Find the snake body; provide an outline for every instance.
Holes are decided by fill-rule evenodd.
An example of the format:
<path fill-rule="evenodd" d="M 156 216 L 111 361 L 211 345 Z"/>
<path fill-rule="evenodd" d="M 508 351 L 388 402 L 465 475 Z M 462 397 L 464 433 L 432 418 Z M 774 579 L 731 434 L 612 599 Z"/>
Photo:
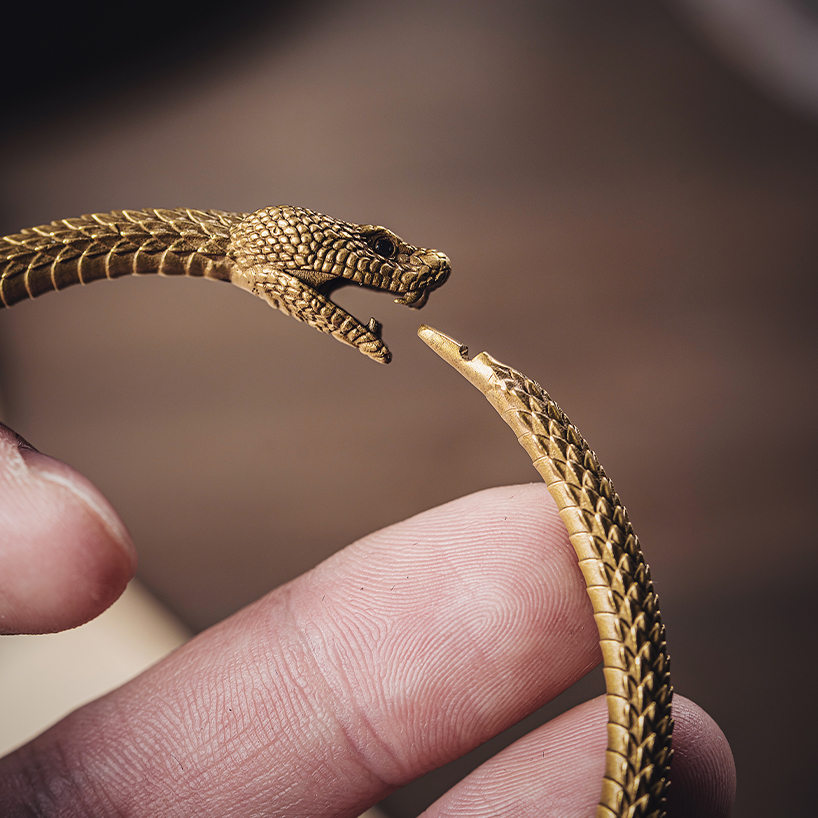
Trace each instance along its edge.
<path fill-rule="evenodd" d="M 352 346 L 377 361 L 387 363 L 391 356 L 380 336 L 380 324 L 372 318 L 365 326 L 328 298 L 336 287 L 350 282 L 391 292 L 399 303 L 420 308 L 431 291 L 446 281 L 451 268 L 445 254 L 410 245 L 382 226 L 349 224 L 302 208 L 281 205 L 246 214 L 184 209 L 125 210 L 58 221 L 0 239 L 0 301 L 4 307 L 68 285 L 132 274 L 190 275 L 228 281 L 261 297 L 272 306 Z M 581 565 L 599 632 L 603 658 L 609 716 L 605 774 L 596 818 L 660 818 L 664 815 L 671 754 L 671 689 L 664 630 L 648 568 L 623 505 L 593 452 L 559 407 L 538 384 L 483 352 L 470 361 L 465 346 L 428 327 L 420 327 L 423 340 L 481 390 L 515 432 L 554 496 Z"/>
<path fill-rule="evenodd" d="M 272 306 L 352 346 L 377 361 L 388 364 L 392 356 L 380 337 L 380 324 L 372 318 L 365 326 L 328 298 L 339 285 L 353 283 L 394 293 L 398 302 L 415 308 L 424 305 L 429 292 L 444 283 L 450 272 L 450 262 L 444 254 L 410 245 L 382 226 L 350 224 L 297 206 L 267 207 L 251 214 L 185 209 L 124 210 L 60 220 L 0 239 L 0 302 L 5 306 L 71 285 L 134 274 L 187 275 L 226 280 L 262 298 Z"/>
<path fill-rule="evenodd" d="M 657 818 L 664 816 L 672 750 L 671 685 L 664 627 L 648 568 L 624 506 L 593 451 L 553 399 L 535 382 L 484 352 L 469 360 L 466 346 L 425 325 L 418 332 L 424 341 L 481 391 L 515 433 L 553 496 L 577 555 L 594 612 L 603 658 L 609 721 L 605 772 L 597 818 Z"/>

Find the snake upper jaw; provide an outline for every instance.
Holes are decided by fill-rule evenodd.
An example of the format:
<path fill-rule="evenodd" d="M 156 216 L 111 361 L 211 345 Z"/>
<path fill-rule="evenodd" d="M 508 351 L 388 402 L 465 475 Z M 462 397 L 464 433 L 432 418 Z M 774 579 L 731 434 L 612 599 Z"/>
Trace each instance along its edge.
<path fill-rule="evenodd" d="M 399 298 L 394 299 L 395 303 L 407 306 L 414 309 L 420 309 L 425 305 L 428 299 L 429 289 L 425 289 L 423 290 L 415 291 L 407 294 Z"/>

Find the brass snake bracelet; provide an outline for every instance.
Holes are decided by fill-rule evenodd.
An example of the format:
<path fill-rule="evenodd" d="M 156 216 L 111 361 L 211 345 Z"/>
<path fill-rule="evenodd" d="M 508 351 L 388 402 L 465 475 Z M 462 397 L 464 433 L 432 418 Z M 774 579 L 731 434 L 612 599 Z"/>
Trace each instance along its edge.
<path fill-rule="evenodd" d="M 261 297 L 272 306 L 352 346 L 377 361 L 387 364 L 391 357 L 374 317 L 364 325 L 329 299 L 334 289 L 349 282 L 394 293 L 398 303 L 420 308 L 431 291 L 446 282 L 451 269 L 445 254 L 410 245 L 382 226 L 349 224 L 302 208 L 280 205 L 245 214 L 185 209 L 124 210 L 57 221 L 0 239 L 0 302 L 5 306 L 74 284 L 132 274 L 191 275 L 228 281 Z M 554 497 L 580 563 L 600 636 L 609 713 L 606 764 L 597 818 L 659 818 L 664 815 L 671 757 L 671 688 L 664 630 L 648 568 L 623 505 L 592 450 L 558 406 L 538 384 L 483 352 L 469 360 L 465 346 L 424 325 L 418 332 L 424 341 L 480 390 L 517 435 Z"/>

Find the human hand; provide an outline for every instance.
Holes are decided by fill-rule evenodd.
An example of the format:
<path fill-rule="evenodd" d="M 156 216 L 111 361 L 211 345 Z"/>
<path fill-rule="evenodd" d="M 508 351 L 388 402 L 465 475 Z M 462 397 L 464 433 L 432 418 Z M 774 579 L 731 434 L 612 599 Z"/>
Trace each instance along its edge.
<path fill-rule="evenodd" d="M 600 661 L 596 630 L 581 575 L 560 518 L 544 486 L 530 485 L 482 491 L 372 534 L 202 634 L 125 686 L 73 713 L 37 739 L 0 761 L 0 814 L 56 816 L 354 816 L 406 782 L 467 752 L 555 696 Z M 0 527 L 0 619 L 6 632 L 40 632 L 72 626 L 97 614 L 117 597 L 134 570 L 133 548 L 123 526 L 102 496 L 70 468 L 28 449 L 18 454 L 14 434 L 0 434 Z M 592 815 L 599 796 L 606 740 L 604 699 L 597 699 L 573 710 L 512 745 L 460 783 L 426 812 L 426 817 Z M 675 724 L 670 816 L 729 816 L 734 790 L 734 770 L 728 744 L 713 721 L 690 701 L 674 698 Z"/>

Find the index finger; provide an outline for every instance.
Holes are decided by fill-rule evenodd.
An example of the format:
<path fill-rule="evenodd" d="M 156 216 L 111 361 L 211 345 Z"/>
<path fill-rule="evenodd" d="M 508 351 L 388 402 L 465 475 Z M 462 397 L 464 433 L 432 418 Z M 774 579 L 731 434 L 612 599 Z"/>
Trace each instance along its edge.
<path fill-rule="evenodd" d="M 353 815 L 407 781 L 462 754 L 526 715 L 585 673 L 600 659 L 596 633 L 583 581 L 558 514 L 544 486 L 540 484 L 482 491 L 371 535 L 199 637 L 125 687 L 80 710 L 0 764 L 0 804 L 11 816 L 20 804 L 57 804 L 56 814 L 71 814 L 80 802 L 92 815 Z"/>

